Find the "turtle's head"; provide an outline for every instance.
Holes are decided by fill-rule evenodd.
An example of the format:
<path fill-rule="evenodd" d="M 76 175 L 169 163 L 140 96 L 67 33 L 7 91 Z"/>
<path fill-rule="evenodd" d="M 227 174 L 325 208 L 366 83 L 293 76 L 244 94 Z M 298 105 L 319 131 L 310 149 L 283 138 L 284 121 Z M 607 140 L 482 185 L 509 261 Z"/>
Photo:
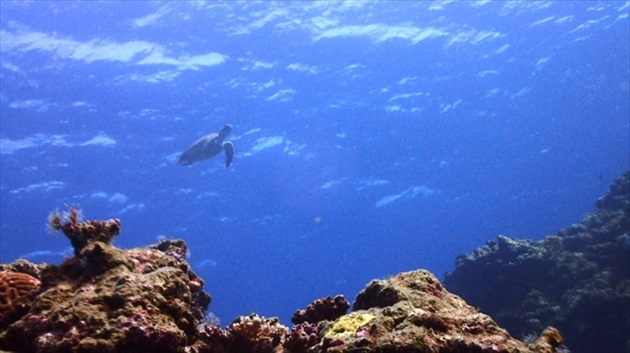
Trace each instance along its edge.
<path fill-rule="evenodd" d="M 221 143 L 225 137 L 231 133 L 232 129 L 232 125 L 228 124 L 226 124 L 219 133 L 218 136 L 218 142 Z"/>

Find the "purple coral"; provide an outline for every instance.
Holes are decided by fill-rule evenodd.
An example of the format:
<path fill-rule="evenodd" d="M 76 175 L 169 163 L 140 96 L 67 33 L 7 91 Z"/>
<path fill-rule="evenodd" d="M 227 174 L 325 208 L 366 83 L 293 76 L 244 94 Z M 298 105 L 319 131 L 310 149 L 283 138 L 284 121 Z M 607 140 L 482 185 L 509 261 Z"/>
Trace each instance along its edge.
<path fill-rule="evenodd" d="M 291 320 L 296 325 L 304 322 L 315 323 L 325 320 L 333 321 L 342 316 L 345 315 L 350 306 L 348 302 L 343 295 L 338 295 L 333 298 L 329 296 L 325 298 L 314 300 L 306 309 L 297 311 L 293 316 Z"/>

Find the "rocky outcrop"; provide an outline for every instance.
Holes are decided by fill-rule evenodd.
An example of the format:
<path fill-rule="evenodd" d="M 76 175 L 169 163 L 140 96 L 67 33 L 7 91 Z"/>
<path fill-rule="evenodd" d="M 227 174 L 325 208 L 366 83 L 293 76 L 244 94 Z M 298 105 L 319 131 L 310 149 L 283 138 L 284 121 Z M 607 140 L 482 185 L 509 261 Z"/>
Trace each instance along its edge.
<path fill-rule="evenodd" d="M 64 261 L 61 266 L 45 265 L 37 266 L 24 261 L 2 266 L 0 270 L 26 273 L 37 278 L 41 285 L 27 312 L 20 317 L 14 315 L 6 330 L 0 332 L 0 350 L 24 352 L 185 352 L 197 339 L 196 325 L 203 317 L 211 297 L 202 290 L 204 281 L 195 275 L 184 260 L 186 249 L 184 241 L 165 241 L 147 249 L 120 250 L 109 243 L 119 230 L 120 224 L 119 220 L 79 222 L 75 212 L 71 210 L 65 224 L 56 216 L 52 217 L 53 228 L 63 230 L 75 247 L 75 256 Z"/>
<path fill-rule="evenodd" d="M 614 182 L 607 195 L 597 201 L 595 211 L 587 215 L 578 223 L 540 241 L 520 240 L 502 236 L 469 254 L 457 257 L 455 272 L 446 275 L 445 286 L 488 314 L 515 336 L 523 337 L 551 325 L 560 330 L 572 352 L 630 352 L 630 171 Z"/>
<path fill-rule="evenodd" d="M 480 313 L 456 296 L 446 291 L 435 277 L 427 271 L 419 270 L 399 274 L 388 279 L 372 281 L 357 297 L 351 313 L 341 314 L 347 309 L 345 299 L 339 297 L 316 300 L 307 309 L 296 312 L 293 328 L 289 331 L 273 319 L 263 319 L 254 314 L 237 319 L 224 330 L 212 325 L 204 325 L 204 342 L 208 342 L 203 351 L 214 352 L 245 353 L 251 352 L 298 353 L 386 352 L 391 353 L 467 353 L 544 353 L 561 352 L 563 340 L 558 330 L 549 327 L 535 340 L 528 345 L 513 338 L 487 315 Z"/>
<path fill-rule="evenodd" d="M 457 296 L 447 292 L 437 279 L 427 271 L 420 270 L 400 274 L 385 280 L 373 281 L 357 296 L 352 312 L 332 322 L 321 325 L 320 341 L 307 351 L 311 353 L 371 352 L 424 352 L 428 353 L 485 352 L 556 352 L 562 343 L 562 338 L 557 330 L 549 328 L 534 342 L 529 346 L 513 338 L 487 315 L 480 313 Z"/>

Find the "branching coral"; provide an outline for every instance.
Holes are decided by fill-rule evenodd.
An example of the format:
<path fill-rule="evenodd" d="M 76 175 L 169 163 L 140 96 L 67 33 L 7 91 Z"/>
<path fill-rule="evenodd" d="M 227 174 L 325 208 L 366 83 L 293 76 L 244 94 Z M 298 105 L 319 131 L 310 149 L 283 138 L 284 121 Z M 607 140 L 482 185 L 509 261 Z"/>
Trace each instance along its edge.
<path fill-rule="evenodd" d="M 252 314 L 248 316 L 242 316 L 238 318 L 227 327 L 227 331 L 234 339 L 236 345 L 241 347 L 248 352 L 271 352 L 273 348 L 281 344 L 288 331 L 286 327 L 280 324 L 278 318 L 267 318 L 261 317 L 256 314 Z"/>
<path fill-rule="evenodd" d="M 197 334 L 199 338 L 197 342 L 197 351 L 210 353 L 229 352 L 228 348 L 232 342 L 230 335 L 218 325 L 206 322 L 197 326 Z"/>
<path fill-rule="evenodd" d="M 80 222 L 80 213 L 76 208 L 70 207 L 67 214 L 63 215 L 56 211 L 52 212 L 49 216 L 48 220 L 50 229 L 61 231 L 69 238 L 75 251 L 75 255 L 79 255 L 82 249 L 91 242 L 99 241 L 109 245 L 112 240 L 120 231 L 120 220 L 116 219 L 112 219 L 105 221 L 90 221 Z"/>
<path fill-rule="evenodd" d="M 37 278 L 24 273 L 8 271 L 0 271 L 0 331 L 13 321 L 21 316 L 30 308 L 32 300 L 35 294 L 39 290 L 41 283 Z"/>

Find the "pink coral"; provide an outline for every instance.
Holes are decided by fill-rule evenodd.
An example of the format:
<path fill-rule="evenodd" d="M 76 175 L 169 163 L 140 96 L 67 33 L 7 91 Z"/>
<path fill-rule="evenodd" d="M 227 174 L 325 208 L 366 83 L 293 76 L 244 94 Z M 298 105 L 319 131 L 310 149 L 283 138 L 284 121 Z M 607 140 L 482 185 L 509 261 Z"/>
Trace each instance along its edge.
<path fill-rule="evenodd" d="M 244 351 L 257 353 L 260 352 L 272 352 L 273 348 L 281 345 L 284 337 L 288 332 L 287 328 L 279 323 L 278 318 L 267 318 L 261 317 L 256 314 L 252 314 L 248 316 L 242 316 L 238 318 L 227 327 L 227 331 L 234 339 L 234 343 Z"/>

